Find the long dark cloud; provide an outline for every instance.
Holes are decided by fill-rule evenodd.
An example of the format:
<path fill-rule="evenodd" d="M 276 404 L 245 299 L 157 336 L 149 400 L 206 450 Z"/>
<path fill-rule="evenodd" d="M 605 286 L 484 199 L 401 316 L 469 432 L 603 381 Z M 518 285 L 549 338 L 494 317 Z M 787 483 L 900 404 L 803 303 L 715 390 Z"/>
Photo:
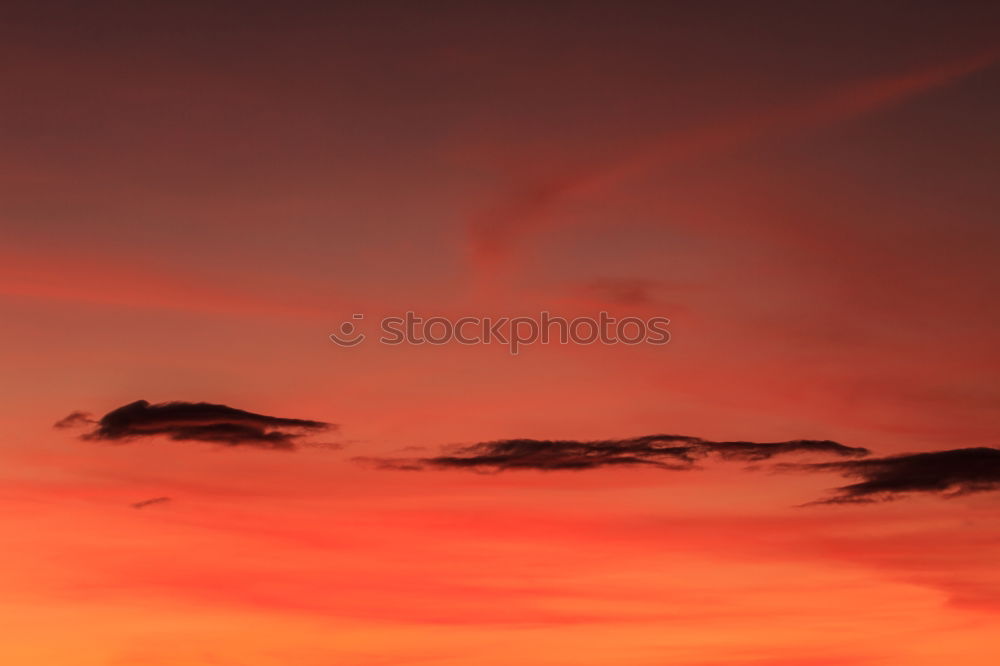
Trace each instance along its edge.
<path fill-rule="evenodd" d="M 893 500 L 908 494 L 923 493 L 948 497 L 1000 489 L 1000 449 L 982 447 L 868 458 L 869 450 L 826 440 L 795 440 L 784 442 L 711 441 L 684 435 L 652 435 L 628 439 L 591 441 L 515 439 L 484 442 L 451 448 L 436 456 L 405 458 L 357 458 L 359 462 L 374 463 L 378 468 L 400 470 L 465 469 L 486 473 L 514 470 L 589 470 L 601 468 L 646 466 L 679 471 L 695 469 L 700 461 L 711 459 L 756 463 L 791 454 L 815 454 L 858 459 L 817 462 L 775 464 L 772 469 L 782 472 L 832 472 L 859 481 L 837 488 L 832 496 L 808 504 L 872 503 Z"/>
<path fill-rule="evenodd" d="M 847 478 L 861 479 L 860 481 L 837 488 L 833 496 L 811 504 L 869 503 L 893 500 L 910 493 L 925 493 L 953 496 L 1000 489 L 1000 449 L 980 447 L 890 456 L 860 460 L 802 464 L 783 464 L 778 468 L 788 471 L 836 472 Z"/>
<path fill-rule="evenodd" d="M 151 404 L 143 399 L 112 410 L 96 421 L 87 417 L 85 413 L 75 412 L 56 423 L 56 427 L 68 427 L 92 423 L 93 429 L 81 437 L 90 440 L 125 441 L 145 437 L 164 436 L 176 441 L 191 440 L 209 442 L 232 446 L 250 446 L 275 449 L 294 449 L 298 440 L 306 435 L 335 428 L 333 424 L 311 420 L 278 417 L 259 414 L 219 404 L 199 402 L 172 402 Z"/>
<path fill-rule="evenodd" d="M 829 440 L 796 440 L 772 443 L 739 441 L 717 442 L 689 436 L 660 434 L 627 439 L 590 441 L 515 439 L 485 442 L 455 448 L 446 455 L 417 458 L 378 458 L 358 459 L 363 462 L 371 462 L 384 469 L 414 470 L 452 468 L 461 468 L 487 472 L 521 469 L 544 470 L 585 470 L 605 467 L 648 466 L 671 470 L 692 470 L 699 460 L 711 457 L 719 459 L 749 462 L 767 461 L 775 456 L 798 453 L 815 453 L 841 456 L 858 457 L 870 454 L 867 449 L 848 446 Z"/>

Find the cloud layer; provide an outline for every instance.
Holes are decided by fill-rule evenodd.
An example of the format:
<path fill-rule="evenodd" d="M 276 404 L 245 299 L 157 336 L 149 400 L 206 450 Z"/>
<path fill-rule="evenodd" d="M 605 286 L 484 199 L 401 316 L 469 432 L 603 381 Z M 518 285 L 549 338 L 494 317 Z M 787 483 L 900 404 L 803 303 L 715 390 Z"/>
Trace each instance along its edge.
<path fill-rule="evenodd" d="M 126 441 L 143 437 L 164 436 L 177 441 L 193 440 L 222 444 L 228 446 L 251 446 L 263 448 L 291 450 L 295 448 L 297 440 L 309 434 L 334 428 L 333 424 L 318 421 L 270 416 L 246 411 L 224 405 L 200 402 L 172 402 L 151 404 L 143 399 L 112 410 L 96 421 L 81 412 L 75 412 L 56 423 L 56 427 L 63 428 L 92 423 L 95 427 L 81 437 L 89 440 Z"/>
<path fill-rule="evenodd" d="M 580 470 L 621 466 L 650 466 L 672 470 L 687 470 L 695 468 L 697 461 L 711 457 L 724 460 L 759 462 L 781 455 L 806 452 L 843 456 L 862 456 L 870 454 L 868 450 L 825 440 L 797 440 L 773 443 L 762 443 L 742 441 L 716 442 L 689 436 L 660 434 L 627 439 L 590 441 L 514 439 L 478 443 L 456 448 L 448 455 L 419 458 L 392 458 L 362 459 L 385 469 L 419 470 L 431 468 L 462 468 L 485 472 L 496 472 L 515 469 L 554 470 Z"/>
<path fill-rule="evenodd" d="M 828 472 L 859 481 L 836 488 L 834 495 L 807 504 L 857 504 L 890 501 L 907 494 L 928 493 L 947 497 L 1000 489 L 1000 449 L 980 447 L 869 458 L 870 450 L 827 440 L 793 440 L 782 442 L 714 441 L 686 435 L 658 434 L 632 438 L 584 441 L 567 440 L 506 439 L 445 448 L 440 455 L 421 457 L 355 458 L 357 462 L 374 464 L 378 469 L 403 470 L 464 469 L 490 474 L 511 470 L 563 471 L 623 467 L 649 467 L 677 471 L 694 470 L 704 460 L 762 463 L 783 455 L 808 454 L 854 459 L 803 463 L 782 463 L 772 466 L 778 472 Z M 151 403 L 140 400 L 112 410 L 98 420 L 83 412 L 75 411 L 53 425 L 58 428 L 92 426 L 81 438 L 88 440 L 121 441 L 160 436 L 177 441 L 204 441 L 233 447 L 244 446 L 293 451 L 305 436 L 337 427 L 327 422 L 263 415 L 219 404 L 184 402 Z M 137 507 L 167 500 L 158 497 Z"/>

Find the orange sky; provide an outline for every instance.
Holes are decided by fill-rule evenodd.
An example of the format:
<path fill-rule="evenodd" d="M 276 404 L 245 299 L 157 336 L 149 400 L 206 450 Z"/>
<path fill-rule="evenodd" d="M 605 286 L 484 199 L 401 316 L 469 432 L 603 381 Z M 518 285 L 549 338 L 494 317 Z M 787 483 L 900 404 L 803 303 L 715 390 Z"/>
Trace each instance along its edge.
<path fill-rule="evenodd" d="M 940 666 L 993 666 L 1000 660 L 997 483 L 960 497 L 917 491 L 865 504 L 812 504 L 855 478 L 708 457 L 685 472 L 627 465 L 578 470 L 383 469 L 372 459 L 433 458 L 448 446 L 509 439 L 614 441 L 656 433 L 681 433 L 714 442 L 832 440 L 882 456 L 993 446 L 1000 427 L 995 294 L 997 289 L 1000 12 L 988 3 L 774 3 L 365 3 L 16 3 L 0 12 L 2 64 L 0 306 L 3 416 L 0 420 L 0 663 L 22 666 Z M 501 345 L 335 346 L 327 335 L 358 312 L 371 335 L 379 318 L 408 311 L 454 318 L 471 315 L 666 316 L 672 337 L 668 345 L 528 345 L 515 357 Z M 260 414 L 337 424 L 285 450 L 156 436 L 81 438 L 100 424 L 51 427 L 74 410 L 100 416 L 136 400 L 214 403 Z"/>

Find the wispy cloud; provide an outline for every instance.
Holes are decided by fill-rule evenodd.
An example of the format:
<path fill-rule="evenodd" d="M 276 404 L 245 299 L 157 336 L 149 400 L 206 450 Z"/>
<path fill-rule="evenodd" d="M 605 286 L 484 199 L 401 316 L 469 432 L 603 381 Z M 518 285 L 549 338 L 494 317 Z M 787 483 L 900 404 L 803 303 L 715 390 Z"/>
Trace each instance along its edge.
<path fill-rule="evenodd" d="M 590 281 L 584 285 L 584 292 L 611 304 L 626 306 L 643 306 L 652 304 L 656 301 L 655 293 L 662 285 L 659 281 L 631 278 L 603 278 Z"/>
<path fill-rule="evenodd" d="M 79 411 L 75 411 L 54 423 L 53 426 L 60 429 L 71 428 L 82 426 L 87 424 L 96 423 L 91 414 L 86 412 Z"/>
<path fill-rule="evenodd" d="M 726 120 L 679 132 L 668 132 L 652 138 L 641 148 L 615 161 L 559 175 L 547 181 L 530 183 L 504 200 L 472 216 L 469 222 L 472 254 L 479 267 L 494 266 L 508 257 L 520 240 L 547 227 L 558 209 L 565 204 L 595 197 L 642 173 L 728 153 L 755 142 L 779 139 L 800 132 L 822 128 L 898 105 L 918 96 L 957 82 L 974 73 L 995 65 L 1000 57 L 1000 50 L 993 48 L 951 61 L 900 73 L 875 77 L 794 102 L 726 116 Z"/>

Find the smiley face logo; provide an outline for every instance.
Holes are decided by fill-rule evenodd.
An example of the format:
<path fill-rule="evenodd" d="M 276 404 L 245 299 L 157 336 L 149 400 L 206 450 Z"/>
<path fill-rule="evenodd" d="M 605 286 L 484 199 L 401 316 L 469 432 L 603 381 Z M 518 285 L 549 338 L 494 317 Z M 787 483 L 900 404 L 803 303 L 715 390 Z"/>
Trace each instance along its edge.
<path fill-rule="evenodd" d="M 363 342 L 366 338 L 365 334 L 358 332 L 355 324 L 350 321 L 343 321 L 339 328 L 339 332 L 334 332 L 329 334 L 329 339 L 336 344 L 343 347 L 354 347 Z M 356 320 L 362 320 L 365 315 L 357 313 L 351 317 Z"/>

